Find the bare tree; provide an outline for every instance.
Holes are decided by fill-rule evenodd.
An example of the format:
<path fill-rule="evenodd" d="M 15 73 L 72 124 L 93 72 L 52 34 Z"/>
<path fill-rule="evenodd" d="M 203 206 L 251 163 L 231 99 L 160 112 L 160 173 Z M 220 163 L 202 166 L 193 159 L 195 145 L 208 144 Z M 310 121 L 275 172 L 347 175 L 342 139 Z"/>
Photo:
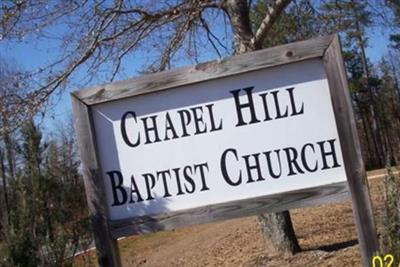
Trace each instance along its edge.
<path fill-rule="evenodd" d="M 15 65 L 7 63 L 4 59 L 0 57 L 0 168 L 3 199 L 4 200 L 5 220 L 9 225 L 10 205 L 9 184 L 15 180 L 16 166 L 16 155 L 15 151 L 16 145 L 15 136 L 12 132 L 16 124 L 12 119 L 12 113 L 15 112 L 20 103 L 19 97 L 14 97 L 19 93 L 21 82 L 19 78 L 21 72 Z M 1 223 L 5 223 L 3 220 Z"/>
<path fill-rule="evenodd" d="M 254 50 L 261 49 L 265 38 L 266 38 L 274 23 L 286 6 L 292 1 L 288 0 L 277 0 L 272 5 L 267 8 L 267 12 L 258 29 L 254 33 L 252 32 L 249 17 L 249 9 L 247 1 L 233 0 L 225 2 L 225 9 L 229 16 L 231 21 L 232 29 L 234 35 L 235 53 L 239 54 Z M 260 226 L 265 237 L 271 243 L 273 248 L 278 252 L 288 254 L 292 254 L 300 250 L 299 246 L 288 211 L 283 211 L 285 212 L 264 214 L 259 217 Z"/>
<path fill-rule="evenodd" d="M 7 110 L 7 114 L 31 115 L 44 105 L 52 94 L 61 90 L 77 70 L 84 68 L 89 77 L 103 69 L 107 70 L 108 80 L 114 80 L 127 60 L 132 60 L 132 56 L 142 52 L 153 57 L 145 67 L 145 71 L 151 72 L 164 70 L 173 66 L 179 55 L 185 54 L 195 59 L 202 47 L 211 48 L 220 57 L 234 53 L 239 54 L 260 49 L 274 24 L 291 0 L 282 0 L 266 1 L 267 6 L 265 16 L 257 29 L 253 30 L 249 15 L 251 1 L 239 0 L 136 1 L 130 0 L 116 0 L 112 1 L 98 0 L 62 1 L 18 0 L 20 1 L 5 1 L 1 10 L 0 35 L 3 40 L 15 40 L 28 36 L 40 38 L 57 38 L 60 45 L 59 59 L 51 65 L 38 70 L 35 74 L 36 87 L 28 92 L 15 92 L 4 95 L 3 99 L 15 99 L 14 111 Z M 260 218 L 264 233 L 280 251 L 292 253 L 299 249 L 290 220 L 289 212 L 265 215 Z M 233 38 L 233 50 L 224 44 L 217 32 L 221 29 L 221 25 L 216 25 L 215 20 L 224 22 L 226 38 Z M 55 35 L 49 34 L 57 28 L 59 33 Z"/>

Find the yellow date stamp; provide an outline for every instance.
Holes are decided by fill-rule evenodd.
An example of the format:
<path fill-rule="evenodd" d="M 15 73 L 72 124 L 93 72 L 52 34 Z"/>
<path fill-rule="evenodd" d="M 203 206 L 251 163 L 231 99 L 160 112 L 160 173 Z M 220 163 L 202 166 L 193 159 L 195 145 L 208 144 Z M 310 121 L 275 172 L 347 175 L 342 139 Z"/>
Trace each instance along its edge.
<path fill-rule="evenodd" d="M 386 254 L 382 256 L 381 255 L 377 255 L 373 257 L 372 258 L 372 267 L 400 267 L 400 260 L 395 258 L 395 256 L 391 254 Z"/>

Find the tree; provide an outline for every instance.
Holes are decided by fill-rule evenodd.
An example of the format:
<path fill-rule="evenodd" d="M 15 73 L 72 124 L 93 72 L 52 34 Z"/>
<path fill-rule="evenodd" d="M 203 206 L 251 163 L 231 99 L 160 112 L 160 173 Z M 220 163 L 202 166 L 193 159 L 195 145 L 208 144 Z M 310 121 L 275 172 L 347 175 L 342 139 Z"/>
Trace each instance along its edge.
<path fill-rule="evenodd" d="M 387 6 L 388 7 L 392 10 L 394 17 L 394 18 L 392 21 L 393 26 L 398 27 L 396 28 L 400 27 L 400 5 L 398 1 L 394 0 L 386 0 L 385 2 Z M 392 42 L 392 46 L 397 49 L 399 49 L 400 47 L 400 33 L 397 32 L 390 35 L 390 41 Z"/>
<path fill-rule="evenodd" d="M 54 93 L 62 91 L 81 69 L 88 73 L 88 82 L 98 73 L 104 73 L 108 81 L 122 77 L 122 72 L 134 63 L 134 56 L 150 55 L 141 68 L 142 72 L 152 72 L 172 68 L 182 64 L 184 58 L 191 63 L 205 59 L 202 55 L 212 51 L 219 57 L 244 53 L 266 47 L 339 31 L 344 38 L 346 65 L 353 97 L 367 157 L 367 166 L 372 167 L 384 166 L 384 150 L 392 147 L 389 137 L 393 135 L 386 126 L 391 122 L 387 107 L 380 99 L 387 99 L 390 83 L 382 81 L 374 74 L 365 52 L 367 41 L 365 31 L 381 18 L 387 20 L 374 1 L 344 0 L 313 1 L 267 0 L 249 1 L 239 0 L 141 1 L 125 0 L 103 1 L 59 1 L 49 2 L 37 0 L 4 0 L 0 12 L 0 34 L 3 42 L 16 41 L 25 38 L 55 38 L 50 33 L 57 28 L 60 51 L 57 60 L 33 73 L 21 73 L 13 84 L 15 88 L 2 91 L 1 99 L 3 140 L 7 140 L 7 133 L 16 128 L 14 122 L 21 121 L 35 114 Z M 290 252 L 299 250 L 288 213 L 261 216 L 261 223 L 265 235 L 276 241 L 275 246 Z M 64 152 L 59 150 L 54 158 L 63 157 L 63 165 L 50 163 L 61 168 L 57 173 L 65 177 L 62 170 L 71 169 L 72 163 L 62 155 L 70 153 L 71 144 L 67 144 Z M 398 5 L 396 1 L 388 0 L 384 3 L 392 10 L 395 17 L 393 24 L 398 24 Z M 19 82 L 31 74 L 39 86 L 33 88 Z M 13 159 L 9 160 L 7 150 L 3 149 L 2 160 L 5 167 L 13 165 Z M 283 233 L 279 239 L 272 233 Z M 49 151 L 56 151 L 50 143 Z M 56 172 L 53 166 L 50 173 Z M 70 177 L 77 177 L 71 172 Z"/>
<path fill-rule="evenodd" d="M 299 1 L 294 1 L 293 4 L 288 6 L 277 19 L 270 32 L 267 38 L 264 39 L 263 48 L 275 46 L 297 41 L 308 39 L 322 35 L 330 34 L 325 26 L 317 7 L 311 5 L 310 0 L 301 0 Z M 257 29 L 261 23 L 267 11 L 267 7 L 265 2 L 270 2 L 272 1 L 257 0 L 251 10 L 251 21 L 253 29 Z"/>
<path fill-rule="evenodd" d="M 40 261 L 39 253 L 42 233 L 43 229 L 40 226 L 40 208 L 38 199 L 40 198 L 39 189 L 39 184 L 41 172 L 41 164 L 43 148 L 41 141 L 41 134 L 31 120 L 23 126 L 21 130 L 23 142 L 19 150 L 22 156 L 24 166 L 23 171 L 16 176 L 15 182 L 12 186 L 13 190 L 13 204 L 12 211 L 10 215 L 10 226 L 6 233 L 8 244 L 9 253 L 8 262 L 10 264 L 26 266 L 35 266 L 39 265 Z"/>
<path fill-rule="evenodd" d="M 400 251 L 400 186 L 398 178 L 393 174 L 390 165 L 386 169 L 384 180 L 383 194 L 385 203 L 382 214 L 382 219 L 381 219 L 383 226 L 382 234 L 380 238 L 382 251 L 388 252 L 394 255 Z"/>
<path fill-rule="evenodd" d="M 112 81 L 127 64 L 123 63 L 133 59 L 131 55 L 140 54 L 154 55 L 142 69 L 146 72 L 160 71 L 175 66 L 181 57 L 186 55 L 190 58 L 198 58 L 200 53 L 212 50 L 219 56 L 227 56 L 233 51 L 221 41 L 223 33 L 218 28 L 221 22 L 230 20 L 234 51 L 242 53 L 249 49 L 259 49 L 275 21 L 290 1 L 286 0 L 269 1 L 270 5 L 263 21 L 253 35 L 249 19 L 249 9 L 247 1 L 216 0 L 188 1 L 134 1 L 126 0 L 104 1 L 65 1 L 47 2 L 36 0 L 26 0 L 16 1 L 8 0 L 3 2 L 0 12 L 0 35 L 4 42 L 30 38 L 45 39 L 50 35 L 47 31 L 56 28 L 62 33 L 58 44 L 61 52 L 58 59 L 49 66 L 41 68 L 34 73 L 36 81 L 40 86 L 20 94 L 19 106 L 22 114 L 38 111 L 54 92 L 62 89 L 77 70 L 82 69 L 91 77 L 105 69 L 107 78 Z"/>
<path fill-rule="evenodd" d="M 382 6 L 373 1 L 345 0 L 311 1 L 269 0 L 250 1 L 238 0 L 137 1 L 129 0 L 100 1 L 94 0 L 78 1 L 4 0 L 0 12 L 0 38 L 3 42 L 18 41 L 24 38 L 59 38 L 60 53 L 54 62 L 37 70 L 33 73 L 15 72 L 6 79 L 0 79 L 0 100 L 1 124 L 0 169 L 3 177 L 4 199 L 8 198 L 6 180 L 17 180 L 14 147 L 16 142 L 10 133 L 18 127 L 17 121 L 25 121 L 38 111 L 54 93 L 62 91 L 81 69 L 88 73 L 88 82 L 97 73 L 105 73 L 108 81 L 120 78 L 123 70 L 134 64 L 135 56 L 150 55 L 142 67 L 142 72 L 152 72 L 172 68 L 181 64 L 185 57 L 190 63 L 205 59 L 202 55 L 212 51 L 219 57 L 251 51 L 266 47 L 339 31 L 344 38 L 346 66 L 350 79 L 351 92 L 367 157 L 367 167 L 383 167 L 384 152 L 393 148 L 398 125 L 392 122 L 398 117 L 400 94 L 397 78 L 396 64 L 390 56 L 380 78 L 373 69 L 365 53 L 367 43 L 366 30 L 375 24 L 378 17 L 383 19 L 387 25 L 399 27 L 399 3 L 394 0 L 386 0 L 384 4 L 393 11 L 393 21 L 385 17 L 386 9 L 379 11 Z M 51 141 L 40 161 L 40 175 L 56 180 L 79 182 L 73 145 L 65 135 L 61 147 Z M 284 251 L 292 252 L 299 250 L 288 212 L 260 216 L 260 221 L 265 235 L 276 241 L 274 245 Z M 392 39 L 394 48 L 399 48 L 398 34 L 394 32 Z M 38 86 L 32 87 L 23 80 L 31 76 Z M 50 219 L 51 208 L 43 205 L 44 213 Z M 54 28 L 59 32 L 58 36 L 47 36 Z M 27 162 L 25 167 L 31 165 L 34 171 L 34 164 Z M 0 68 L 0 73 L 4 78 L 3 68 Z M 54 198 L 54 203 L 60 205 Z"/>
<path fill-rule="evenodd" d="M 36 0 L 13 1 L 4 1 L 1 11 L 1 35 L 4 40 L 16 40 L 28 36 L 44 38 L 47 30 L 53 27 L 62 28 L 61 53 L 58 60 L 47 68 L 39 69 L 35 78 L 40 82 L 40 86 L 18 96 L 24 100 L 21 105 L 25 111 L 37 111 L 55 91 L 60 90 L 79 68 L 85 68 L 89 75 L 95 74 L 106 67 L 109 80 L 113 80 L 122 69 L 124 60 L 130 60 L 129 56 L 139 52 L 156 55 L 144 68 L 145 72 L 158 71 L 173 67 L 178 62 L 177 57 L 185 54 L 196 59 L 199 50 L 205 51 L 209 48 L 213 49 L 219 57 L 232 52 L 221 40 L 217 33 L 218 31 L 214 21 L 229 21 L 231 28 L 226 30 L 232 32 L 233 54 L 239 54 L 260 49 L 276 21 L 291 1 L 287 0 L 267 1 L 268 5 L 257 29 L 252 29 L 249 13 L 251 4 L 244 0 L 195 0 L 170 2 L 166 1 L 145 1 L 139 2 L 126 0 L 104 1 L 63 1 L 47 2 Z M 293 233 L 289 216 L 276 214 L 263 217 L 266 225 L 272 225 L 282 233 Z M 291 252 L 298 247 L 293 234 L 286 239 L 285 244 L 277 247 Z M 287 245 L 288 240 L 296 245 Z M 278 244 L 284 240 L 275 240 Z"/>
<path fill-rule="evenodd" d="M 8 227 L 10 223 L 9 219 L 10 213 L 10 200 L 9 184 L 15 181 L 16 163 L 16 143 L 15 136 L 11 133 L 11 129 L 14 129 L 15 124 L 10 118 L 15 106 L 12 103 L 16 100 L 12 96 L 14 93 L 19 91 L 23 80 L 20 80 L 21 72 L 15 65 L 10 64 L 4 60 L 4 58 L 0 57 L 0 178 L 2 181 L 2 194 L 4 202 L 2 200 L 2 210 L 5 211 L 1 225 L 6 228 Z"/>
<path fill-rule="evenodd" d="M 79 163 L 74 155 L 75 148 L 73 135 L 64 128 L 60 134 L 63 138 L 55 139 L 49 138 L 47 143 L 43 141 L 42 134 L 35 122 L 31 120 L 23 125 L 20 131 L 22 137 L 18 142 L 17 152 L 21 159 L 16 172 L 15 179 L 8 184 L 11 201 L 10 203 L 9 222 L 2 230 L 3 241 L 7 244 L 5 253 L 7 253 L 6 257 L 0 261 L 0 266 L 72 266 L 72 257 L 79 248 L 83 248 L 92 240 L 87 223 L 87 214 L 81 209 L 86 205 L 83 196 L 83 184 L 78 172 Z"/>

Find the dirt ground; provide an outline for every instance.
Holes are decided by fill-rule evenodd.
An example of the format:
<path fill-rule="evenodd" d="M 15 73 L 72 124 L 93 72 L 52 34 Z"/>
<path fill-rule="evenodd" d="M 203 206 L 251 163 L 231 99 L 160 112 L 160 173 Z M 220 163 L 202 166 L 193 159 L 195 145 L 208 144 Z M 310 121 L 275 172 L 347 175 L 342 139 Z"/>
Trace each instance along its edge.
<path fill-rule="evenodd" d="M 210 224 L 189 227 L 172 231 L 167 231 L 139 236 L 130 237 L 120 241 L 119 245 L 123 266 L 245 266 L 361 266 L 360 257 L 350 201 L 295 210 L 291 211 L 292 220 L 302 251 L 294 256 L 288 257 L 274 254 L 262 237 L 256 217 L 252 217 Z M 380 213 L 383 206 L 382 179 L 371 179 L 369 183 L 374 209 L 374 215 L 379 229 L 381 220 Z M 94 266 L 93 253 L 79 258 L 77 262 L 79 266 Z"/>

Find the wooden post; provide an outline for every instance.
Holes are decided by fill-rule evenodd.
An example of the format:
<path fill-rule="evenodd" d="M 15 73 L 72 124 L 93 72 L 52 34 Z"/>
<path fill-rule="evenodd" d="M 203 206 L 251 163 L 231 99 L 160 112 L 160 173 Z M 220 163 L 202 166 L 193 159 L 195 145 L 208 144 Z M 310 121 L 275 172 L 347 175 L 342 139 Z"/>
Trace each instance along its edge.
<path fill-rule="evenodd" d="M 332 100 L 342 151 L 349 188 L 351 195 L 353 211 L 361 253 L 363 266 L 372 266 L 372 256 L 379 250 L 379 245 L 374 221 L 372 208 L 369 193 L 367 178 L 361 152 L 351 100 L 349 93 L 345 69 L 342 58 L 339 37 L 336 35 L 327 49 L 323 57 L 329 84 Z"/>
<path fill-rule="evenodd" d="M 74 124 L 79 143 L 81 162 L 81 166 L 83 174 L 88 205 L 96 247 L 98 260 L 99 265 L 103 267 L 120 267 L 121 265 L 117 241 L 111 237 L 107 217 L 108 211 L 104 192 L 105 192 L 104 186 L 97 157 L 94 131 L 89 107 L 78 99 L 72 94 L 72 103 L 74 115 Z"/>
<path fill-rule="evenodd" d="M 334 201 L 347 197 L 347 185 L 351 194 L 354 216 L 362 258 L 363 266 L 372 266 L 372 257 L 378 250 L 378 243 L 369 194 L 366 174 L 360 148 L 350 95 L 348 89 L 346 74 L 341 53 L 339 38 L 335 35 L 323 37 L 244 54 L 226 59 L 220 62 L 209 62 L 190 67 L 148 75 L 140 78 L 95 87 L 72 93 L 72 100 L 76 130 L 79 143 L 86 192 L 100 266 L 121 266 L 116 238 L 127 235 L 171 229 L 196 224 L 254 215 L 269 212 L 274 212 Z M 329 85 L 330 94 L 348 182 L 341 180 L 336 183 L 321 185 L 314 188 L 306 188 L 274 194 L 218 203 L 189 209 L 117 220 L 110 219 L 109 207 L 106 201 L 106 191 L 96 151 L 96 139 L 91 111 L 91 106 L 145 94 L 154 93 L 175 88 L 284 65 L 314 59 L 323 61 Z"/>

